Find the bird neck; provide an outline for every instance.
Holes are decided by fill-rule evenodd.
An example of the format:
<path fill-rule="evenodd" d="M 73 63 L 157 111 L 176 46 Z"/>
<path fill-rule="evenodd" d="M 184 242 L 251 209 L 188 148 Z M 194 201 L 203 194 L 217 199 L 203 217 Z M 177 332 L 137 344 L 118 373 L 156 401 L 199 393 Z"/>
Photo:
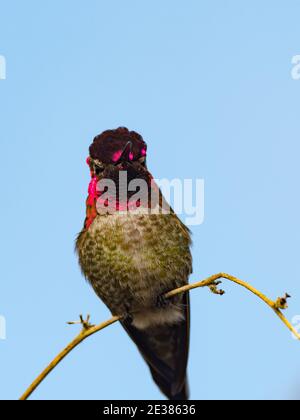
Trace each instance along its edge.
<path fill-rule="evenodd" d="M 143 207 L 147 209 L 147 210 L 151 208 L 151 200 L 152 196 L 151 192 L 154 184 L 152 182 L 153 178 L 150 174 L 147 180 L 148 190 L 147 198 L 135 201 L 131 199 L 137 192 L 128 191 L 125 197 L 122 196 L 119 188 L 117 188 L 117 194 L 115 198 L 110 197 L 108 198 L 106 193 L 98 191 L 97 185 L 99 180 L 93 173 L 88 189 L 88 197 L 86 201 L 86 210 L 85 229 L 88 230 L 93 223 L 99 213 L 98 211 L 99 207 L 104 209 L 104 213 L 108 214 L 122 212 L 128 212 L 136 210 L 138 208 Z"/>

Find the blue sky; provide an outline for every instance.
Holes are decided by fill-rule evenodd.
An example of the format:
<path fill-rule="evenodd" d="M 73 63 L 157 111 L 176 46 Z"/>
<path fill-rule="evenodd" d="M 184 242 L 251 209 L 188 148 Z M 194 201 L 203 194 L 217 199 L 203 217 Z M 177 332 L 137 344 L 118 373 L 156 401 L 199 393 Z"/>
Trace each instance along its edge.
<path fill-rule="evenodd" d="M 105 321 L 110 315 L 82 277 L 73 251 L 76 234 L 82 227 L 89 174 L 85 162 L 88 147 L 93 137 L 103 130 L 123 125 L 140 132 L 148 143 L 149 167 L 156 178 L 205 178 L 205 223 L 193 228 L 194 282 L 222 270 L 250 282 L 274 299 L 287 291 L 293 296 L 287 315 L 289 319 L 300 314 L 299 247 L 299 174 L 299 116 L 300 82 L 291 78 L 292 57 L 300 53 L 299 2 L 295 0 L 283 1 L 194 0 L 134 1 L 56 1 L 48 2 L 1 0 L 0 33 L 0 54 L 7 59 L 7 79 L 0 81 L 0 178 L 2 201 L 0 213 L 1 250 L 0 315 L 7 319 L 7 341 L 0 340 L 0 399 L 17 399 L 42 368 L 76 335 L 77 327 L 67 326 L 65 322 L 76 319 L 79 313 L 91 313 L 93 322 Z M 189 371 L 192 399 L 298 399 L 300 395 L 300 346 L 269 309 L 247 292 L 231 284 L 225 284 L 227 294 L 221 298 L 201 289 L 192 293 L 192 333 Z M 33 399 L 161 399 L 140 356 L 118 324 L 90 339 L 68 357 L 33 395 Z"/>

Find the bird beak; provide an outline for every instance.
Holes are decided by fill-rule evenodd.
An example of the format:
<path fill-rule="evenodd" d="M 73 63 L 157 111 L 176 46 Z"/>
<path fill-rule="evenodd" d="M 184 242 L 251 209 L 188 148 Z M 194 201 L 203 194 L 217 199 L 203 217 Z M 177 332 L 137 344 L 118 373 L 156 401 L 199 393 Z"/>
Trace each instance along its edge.
<path fill-rule="evenodd" d="M 132 151 L 131 153 L 132 147 L 132 143 L 130 140 L 125 146 L 119 159 L 117 163 L 117 164 L 121 163 L 125 161 L 128 161 L 128 159 L 133 160 L 131 159 Z"/>

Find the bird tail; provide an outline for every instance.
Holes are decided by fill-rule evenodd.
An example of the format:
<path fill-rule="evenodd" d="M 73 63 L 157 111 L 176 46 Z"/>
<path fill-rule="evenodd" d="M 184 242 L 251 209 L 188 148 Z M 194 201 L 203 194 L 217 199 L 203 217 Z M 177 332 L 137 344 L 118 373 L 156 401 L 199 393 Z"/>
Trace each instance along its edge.
<path fill-rule="evenodd" d="M 189 400 L 189 393 L 187 377 L 187 367 L 189 348 L 190 322 L 189 295 L 188 293 L 182 296 L 182 302 L 183 320 L 176 324 L 154 326 L 144 330 L 138 329 L 128 321 L 122 321 L 123 326 L 131 338 L 135 343 L 144 359 L 148 365 L 154 381 L 162 392 L 171 400 Z"/>

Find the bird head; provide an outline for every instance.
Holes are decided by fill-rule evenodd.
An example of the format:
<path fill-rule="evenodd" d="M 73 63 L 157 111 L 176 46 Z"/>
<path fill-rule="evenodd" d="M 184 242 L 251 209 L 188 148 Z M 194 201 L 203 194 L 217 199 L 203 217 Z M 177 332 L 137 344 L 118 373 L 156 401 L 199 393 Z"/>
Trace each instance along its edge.
<path fill-rule="evenodd" d="M 119 174 L 120 171 L 127 171 L 128 178 L 128 182 L 136 178 L 146 179 L 147 169 L 146 162 L 147 146 L 141 135 L 124 127 L 113 130 L 108 130 L 95 137 L 93 142 L 90 147 L 90 155 L 87 161 L 90 167 L 91 174 L 99 180 L 105 178 L 111 179 L 118 182 Z"/>
<path fill-rule="evenodd" d="M 147 145 L 140 134 L 130 131 L 126 128 L 122 127 L 121 128 L 106 131 L 95 137 L 89 149 L 90 153 L 87 162 L 90 168 L 91 176 L 91 181 L 89 185 L 89 195 L 87 201 L 87 214 L 86 227 L 90 226 L 96 216 L 97 212 L 105 212 L 112 207 L 119 211 L 137 207 L 149 208 L 151 193 L 153 186 L 153 179 L 147 168 L 146 162 L 147 150 Z M 135 191 L 129 188 L 131 181 L 140 180 L 145 181 L 146 189 L 142 190 L 144 194 L 135 201 L 130 200 L 135 195 Z M 106 186 L 102 186 L 101 180 L 105 182 L 108 180 L 113 181 L 115 188 L 114 192 L 111 196 Z M 124 171 L 126 175 L 126 184 L 124 184 Z M 110 198 L 105 198 L 106 193 Z M 126 195 L 124 197 L 124 191 L 126 191 Z"/>

